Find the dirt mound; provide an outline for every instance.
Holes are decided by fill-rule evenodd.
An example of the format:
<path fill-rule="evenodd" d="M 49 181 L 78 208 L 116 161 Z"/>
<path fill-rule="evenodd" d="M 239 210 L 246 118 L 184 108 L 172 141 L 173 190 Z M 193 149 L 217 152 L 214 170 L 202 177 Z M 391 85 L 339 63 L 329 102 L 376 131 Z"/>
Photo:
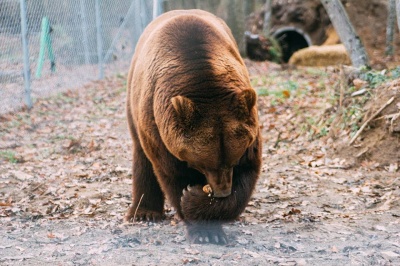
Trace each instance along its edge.
<path fill-rule="evenodd" d="M 374 95 L 363 104 L 364 99 L 362 95 L 354 96 L 358 93 L 354 93 L 344 100 L 343 104 L 347 114 L 342 113 L 341 118 L 332 124 L 330 135 L 334 141 L 333 148 L 330 152 L 330 157 L 340 158 L 346 160 L 342 163 L 349 165 L 360 165 L 367 168 L 376 167 L 384 167 L 392 171 L 396 171 L 400 164 L 400 79 L 396 79 L 392 81 L 382 85 L 373 90 Z M 357 112 L 356 109 L 363 114 L 358 116 L 360 120 L 359 123 L 350 122 L 350 124 L 359 126 L 358 130 L 346 135 L 346 130 L 339 130 L 346 122 L 345 120 L 351 118 L 350 112 Z M 369 89 L 361 88 L 360 93 L 364 90 L 367 94 Z M 353 119 L 357 119 L 357 115 L 354 115 Z"/>
<path fill-rule="evenodd" d="M 386 30 L 386 26 L 388 13 L 387 8 L 387 1 L 381 0 L 372 0 L 368 1 L 360 0 L 341 0 L 353 25 L 357 33 L 360 37 L 365 47 L 371 61 L 372 66 L 377 69 L 382 69 L 392 65 L 394 62 L 398 62 L 400 54 L 400 38 L 395 38 L 394 46 L 395 54 L 393 58 L 387 57 L 385 54 Z M 395 28 L 396 34 L 398 34 L 397 26 Z"/>
<path fill-rule="evenodd" d="M 281 28 L 290 26 L 291 27 L 300 29 L 309 35 L 313 44 L 317 45 L 321 44 L 325 41 L 326 37 L 325 31 L 328 26 L 331 25 L 329 18 L 327 14 L 319 0 L 311 0 L 307 1 L 301 0 L 272 0 L 271 27 L 270 29 L 272 33 Z M 261 33 L 263 29 L 265 10 L 260 10 L 259 12 L 255 12 L 249 16 L 247 23 L 247 28 L 251 33 L 256 34 Z"/>

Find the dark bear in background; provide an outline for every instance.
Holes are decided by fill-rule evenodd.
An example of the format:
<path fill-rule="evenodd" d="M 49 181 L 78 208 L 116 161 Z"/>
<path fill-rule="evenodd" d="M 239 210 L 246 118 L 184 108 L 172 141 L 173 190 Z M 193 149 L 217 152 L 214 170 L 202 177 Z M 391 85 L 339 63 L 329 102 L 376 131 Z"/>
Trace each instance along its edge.
<path fill-rule="evenodd" d="M 224 245 L 228 240 L 222 229 L 222 223 L 234 220 L 243 212 L 249 200 L 259 175 L 261 164 L 261 145 L 256 102 L 256 93 L 251 87 L 247 70 L 239 53 L 234 39 L 228 27 L 222 20 L 207 12 L 198 10 L 176 10 L 161 15 L 146 28 L 137 45 L 128 77 L 127 116 L 133 144 L 133 172 L 132 203 L 125 217 L 128 221 L 134 218 L 141 220 L 160 220 L 163 216 L 164 197 L 166 197 L 186 224 L 189 241 L 196 243 L 210 242 Z M 205 193 L 202 187 L 208 184 L 211 188 L 212 193 Z"/>

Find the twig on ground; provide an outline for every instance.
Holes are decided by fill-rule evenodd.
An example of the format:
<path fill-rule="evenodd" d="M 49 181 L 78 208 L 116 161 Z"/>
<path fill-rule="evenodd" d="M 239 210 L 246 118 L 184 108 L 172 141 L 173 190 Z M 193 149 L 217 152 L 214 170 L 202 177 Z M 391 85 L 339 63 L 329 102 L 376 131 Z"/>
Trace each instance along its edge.
<path fill-rule="evenodd" d="M 367 91 L 368 90 L 364 88 L 362 89 L 361 89 L 352 93 L 351 94 L 352 97 L 354 97 L 362 95 L 366 93 Z"/>
<path fill-rule="evenodd" d="M 371 120 L 372 120 L 384 109 L 393 102 L 394 98 L 394 96 L 391 98 L 377 111 L 366 121 L 364 123 L 353 137 L 350 141 L 349 144 L 350 146 L 353 143 L 362 132 Z"/>
<path fill-rule="evenodd" d="M 339 105 L 339 109 L 342 109 L 343 105 L 344 95 L 346 80 L 344 71 L 343 66 L 344 65 L 340 65 L 340 92 Z"/>
<path fill-rule="evenodd" d="M 373 121 L 381 120 L 382 119 L 386 119 L 388 120 L 393 118 L 397 115 L 399 114 L 390 114 L 388 115 L 384 115 L 374 119 Z"/>
<path fill-rule="evenodd" d="M 394 130 L 394 123 L 400 116 L 400 112 L 396 114 L 395 114 L 391 117 L 390 124 L 390 132 L 392 132 L 393 134 Z"/>
<path fill-rule="evenodd" d="M 358 158 L 361 157 L 363 155 L 368 152 L 369 148 L 367 147 L 365 148 L 354 157 Z"/>
<path fill-rule="evenodd" d="M 276 140 L 273 146 L 275 148 L 277 148 L 279 144 L 280 140 L 280 137 L 282 132 L 280 131 L 278 131 L 278 135 Z"/>
<path fill-rule="evenodd" d="M 328 165 L 327 168 L 332 169 L 345 169 L 343 170 L 349 169 L 353 166 L 349 164 L 345 165 Z"/>
<path fill-rule="evenodd" d="M 391 184 L 386 185 L 386 187 L 391 187 L 400 179 L 398 176 L 397 178 L 390 183 Z"/>
<path fill-rule="evenodd" d="M 135 210 L 135 211 L 133 219 L 134 222 L 136 219 L 136 215 L 139 207 L 141 203 L 142 199 L 144 195 L 145 194 L 142 194 L 138 204 Z"/>
<path fill-rule="evenodd" d="M 281 142 L 281 138 L 280 138 L 282 134 L 282 131 L 281 131 L 276 128 L 275 129 L 278 133 L 277 139 L 276 140 L 273 146 L 275 148 L 277 148 L 280 142 Z M 287 119 L 286 117 L 286 121 L 279 127 L 285 127 L 288 123 L 292 123 L 291 120 L 295 115 L 296 114 L 291 114 Z"/>

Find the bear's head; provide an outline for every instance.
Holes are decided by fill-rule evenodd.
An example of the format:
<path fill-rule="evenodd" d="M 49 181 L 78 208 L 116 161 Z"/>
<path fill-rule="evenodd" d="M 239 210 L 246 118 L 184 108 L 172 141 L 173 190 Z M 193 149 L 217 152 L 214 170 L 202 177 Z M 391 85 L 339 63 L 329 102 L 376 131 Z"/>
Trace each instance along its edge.
<path fill-rule="evenodd" d="M 208 101 L 201 100 L 197 101 L 184 96 L 176 96 L 171 99 L 174 115 L 173 124 L 168 135 L 164 140 L 171 153 L 180 160 L 187 162 L 188 166 L 195 169 L 204 174 L 213 191 L 213 197 L 225 197 L 230 195 L 232 187 L 233 168 L 237 165 L 249 146 L 253 144 L 258 133 L 258 122 L 256 102 L 256 95 L 253 89 L 246 89 L 239 92 L 232 92 L 221 100 L 212 99 Z"/>

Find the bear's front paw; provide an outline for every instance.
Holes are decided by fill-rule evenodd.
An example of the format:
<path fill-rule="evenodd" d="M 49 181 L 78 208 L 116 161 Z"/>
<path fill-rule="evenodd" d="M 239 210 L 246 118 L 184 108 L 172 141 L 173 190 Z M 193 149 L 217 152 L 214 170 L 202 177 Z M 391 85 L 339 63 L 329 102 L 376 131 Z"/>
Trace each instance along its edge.
<path fill-rule="evenodd" d="M 206 223 L 201 223 L 197 224 L 193 224 L 187 225 L 187 236 L 190 243 L 197 244 L 206 244 L 208 243 L 220 245 L 224 245 L 228 244 L 228 240 L 226 235 L 223 230 L 221 224 Z"/>
<path fill-rule="evenodd" d="M 182 191 L 181 202 L 181 206 L 183 215 L 186 220 L 204 220 L 204 215 L 208 212 L 210 199 L 203 191 L 201 186 L 195 186 L 191 187 L 189 186 Z"/>
<path fill-rule="evenodd" d="M 214 221 L 221 220 L 222 215 L 227 211 L 224 208 L 224 203 L 223 199 L 211 197 L 204 193 L 201 186 L 193 186 L 183 190 L 180 205 L 181 203 L 181 209 L 183 216 L 184 220 L 192 222 L 209 221 Z"/>
<path fill-rule="evenodd" d="M 187 186 L 182 192 L 181 202 L 185 201 L 189 201 L 197 199 L 204 198 L 206 194 L 203 191 L 202 187 L 198 185 L 194 186 Z"/>
<path fill-rule="evenodd" d="M 124 218 L 125 223 L 126 222 L 137 221 L 146 221 L 157 222 L 163 219 L 164 218 L 163 213 L 158 212 L 141 208 L 134 207 L 134 205 L 133 205 L 131 206 L 130 206 Z"/>

